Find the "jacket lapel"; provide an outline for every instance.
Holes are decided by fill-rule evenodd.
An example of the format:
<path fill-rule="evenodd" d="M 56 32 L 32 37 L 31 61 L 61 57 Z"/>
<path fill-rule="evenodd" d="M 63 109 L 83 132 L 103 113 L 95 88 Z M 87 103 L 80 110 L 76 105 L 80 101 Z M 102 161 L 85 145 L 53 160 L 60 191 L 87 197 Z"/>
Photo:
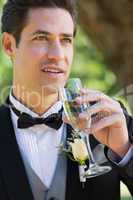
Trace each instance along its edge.
<path fill-rule="evenodd" d="M 93 189 L 92 187 L 91 180 L 92 179 L 86 179 L 86 181 L 84 185 L 84 188 L 83 186 L 79 179 L 79 170 L 77 162 L 71 161 L 68 157 L 67 162 L 67 181 L 66 186 L 67 184 L 66 191 L 66 200 L 74 199 L 79 200 L 83 199 L 86 200 L 91 199 L 91 193 Z M 91 148 L 93 149 L 100 143 L 92 136 L 94 135 L 90 135 L 90 140 Z M 67 128 L 67 137 L 71 137 L 72 129 L 72 127 L 68 125 Z"/>
<path fill-rule="evenodd" d="M 89 188 L 90 188 L 88 180 L 86 182 L 84 185 L 84 188 L 83 186 L 79 179 L 79 168 L 77 162 L 71 161 L 68 157 L 67 162 L 67 174 L 66 191 L 66 200 L 74 199 L 79 200 L 83 199 L 86 200 L 88 199 Z M 69 137 L 70 138 L 72 130 L 71 126 L 68 125 L 67 128 L 67 137 Z"/>
<path fill-rule="evenodd" d="M 23 162 L 21 157 L 17 143 L 15 136 L 13 127 L 10 115 L 10 110 L 8 107 L 2 106 L 0 108 L 0 168 L 7 191 L 8 191 L 9 199 L 18 200 L 25 200 L 23 199 L 33 200 L 33 198 L 30 186 L 27 177 Z"/>

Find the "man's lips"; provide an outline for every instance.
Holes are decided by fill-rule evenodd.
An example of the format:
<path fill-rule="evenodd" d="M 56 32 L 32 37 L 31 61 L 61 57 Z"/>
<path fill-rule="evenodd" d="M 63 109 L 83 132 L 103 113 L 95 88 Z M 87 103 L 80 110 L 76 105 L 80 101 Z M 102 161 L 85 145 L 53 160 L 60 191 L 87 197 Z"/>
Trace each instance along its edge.
<path fill-rule="evenodd" d="M 54 67 L 50 67 L 42 66 L 41 69 L 41 71 L 49 74 L 49 73 L 54 74 L 60 74 L 64 73 L 64 70 L 60 69 L 62 68 Z"/>

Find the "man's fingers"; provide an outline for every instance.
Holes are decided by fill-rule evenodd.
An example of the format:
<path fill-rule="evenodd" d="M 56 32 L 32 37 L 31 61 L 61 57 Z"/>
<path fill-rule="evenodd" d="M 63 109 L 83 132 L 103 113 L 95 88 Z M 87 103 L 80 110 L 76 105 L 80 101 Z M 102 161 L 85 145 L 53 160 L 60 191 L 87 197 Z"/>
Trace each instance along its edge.
<path fill-rule="evenodd" d="M 75 99 L 77 103 L 81 104 L 86 103 L 86 104 L 90 102 L 90 103 L 93 102 L 97 103 L 100 102 L 104 104 L 104 103 L 111 104 L 116 107 L 119 108 L 121 108 L 120 104 L 115 100 L 109 97 L 103 93 L 96 90 L 84 89 L 85 88 L 81 89 L 81 96 L 80 96 Z"/>
<path fill-rule="evenodd" d="M 62 115 L 62 119 L 64 123 L 70 123 L 70 121 L 68 117 L 63 113 Z"/>
<path fill-rule="evenodd" d="M 122 117 L 121 113 L 115 113 L 110 116 L 104 117 L 96 122 L 93 122 L 91 125 L 91 129 L 90 127 L 89 131 L 93 132 L 91 133 L 99 131 L 107 127 L 111 127 L 110 126 L 115 124 L 116 122 L 116 124 L 121 121 L 123 120 L 123 115 Z M 116 128 L 121 128 L 117 126 L 116 126 Z"/>
<path fill-rule="evenodd" d="M 88 108 L 88 113 L 91 115 L 93 115 L 99 112 L 106 112 L 107 113 L 108 112 L 110 114 L 116 112 L 114 113 L 119 112 L 117 113 L 121 112 L 122 114 L 122 109 L 116 105 L 112 104 L 110 104 L 110 103 L 105 101 L 105 102 L 100 101 L 100 102 L 97 103 L 89 107 Z"/>

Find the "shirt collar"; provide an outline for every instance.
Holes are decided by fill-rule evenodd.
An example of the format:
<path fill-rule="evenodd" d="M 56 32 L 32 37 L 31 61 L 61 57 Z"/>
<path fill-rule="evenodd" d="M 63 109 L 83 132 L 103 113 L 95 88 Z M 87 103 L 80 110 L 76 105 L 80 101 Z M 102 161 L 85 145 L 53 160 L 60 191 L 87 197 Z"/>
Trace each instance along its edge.
<path fill-rule="evenodd" d="M 59 113 L 57 112 L 61 109 L 62 105 L 62 102 L 60 101 L 55 102 L 55 104 L 50 107 L 46 112 L 41 115 L 41 116 L 36 113 L 27 107 L 14 97 L 12 93 L 12 91 L 11 89 L 9 96 L 9 98 L 11 102 L 15 107 L 17 109 L 21 112 L 24 112 L 29 114 L 33 117 L 42 117 L 44 118 L 53 113 Z"/>

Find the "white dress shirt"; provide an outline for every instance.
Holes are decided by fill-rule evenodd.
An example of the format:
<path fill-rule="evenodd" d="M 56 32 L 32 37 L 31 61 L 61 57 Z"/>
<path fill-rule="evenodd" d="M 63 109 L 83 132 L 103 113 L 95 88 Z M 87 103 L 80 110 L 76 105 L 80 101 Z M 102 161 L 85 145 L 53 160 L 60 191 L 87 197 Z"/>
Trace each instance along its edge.
<path fill-rule="evenodd" d="M 61 141 L 61 137 L 63 130 L 63 125 L 57 130 L 51 128 L 43 124 L 39 125 L 35 125 L 29 128 L 23 129 L 21 129 L 17 128 L 17 122 L 18 116 L 11 110 L 11 116 L 14 128 L 17 141 L 19 148 L 23 158 L 26 158 L 28 162 L 34 171 L 45 185 L 48 189 L 50 185 L 55 171 L 59 151 L 58 146 L 59 145 Z M 9 97 L 11 102 L 15 107 L 17 109 L 20 111 L 25 112 L 29 114 L 34 117 L 44 117 L 44 118 L 53 113 L 56 113 L 61 109 L 62 105 L 61 101 L 56 102 L 50 109 L 41 116 L 40 116 L 26 107 L 13 97 L 11 93 Z"/>

